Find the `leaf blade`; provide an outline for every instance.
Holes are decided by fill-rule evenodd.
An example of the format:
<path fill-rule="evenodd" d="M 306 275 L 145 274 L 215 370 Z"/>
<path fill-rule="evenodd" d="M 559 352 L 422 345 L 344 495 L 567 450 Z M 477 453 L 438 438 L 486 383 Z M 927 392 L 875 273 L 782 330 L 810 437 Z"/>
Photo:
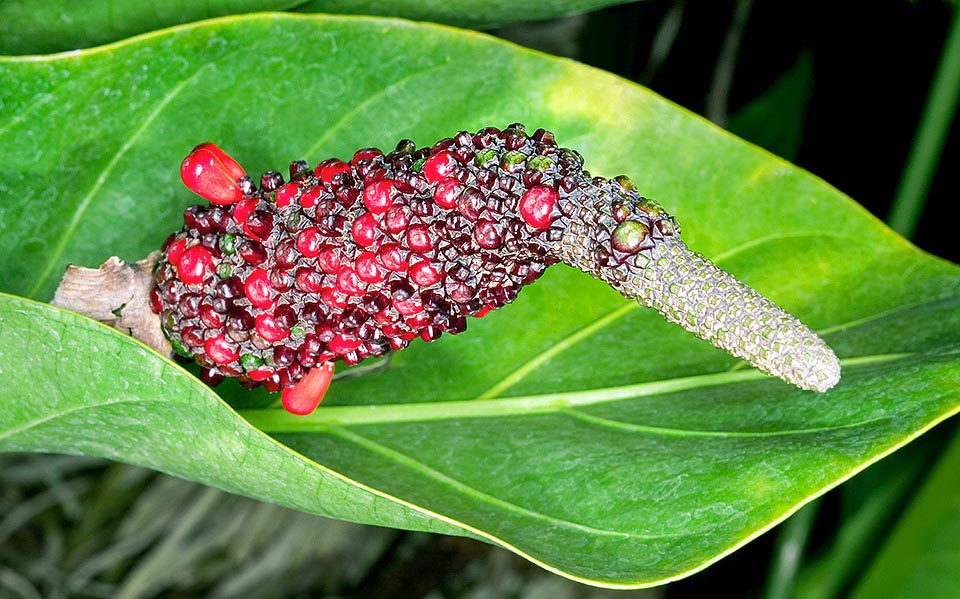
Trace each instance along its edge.
<path fill-rule="evenodd" d="M 462 130 L 519 120 L 554 130 L 562 144 L 580 148 L 597 174 L 627 173 L 682 220 L 687 242 L 821 330 L 847 365 L 840 388 L 825 395 L 804 393 L 740 368 L 734 359 L 623 300 L 604 285 L 566 267 L 555 267 L 498 314 L 471 322 L 466 334 L 412 347 L 396 355 L 390 366 L 336 382 L 316 418 L 328 418 L 317 431 L 281 430 L 285 416 L 275 411 L 242 413 L 289 445 L 271 442 L 185 372 L 97 324 L 22 300 L 4 297 L 0 314 L 0 394 L 3 430 L 13 431 L 32 408 L 9 373 L 34 372 L 45 393 L 100 413 L 99 429 L 72 412 L 67 425 L 0 438 L 3 450 L 57 450 L 106 455 L 302 509 L 345 519 L 484 537 L 565 575 L 604 586 L 633 587 L 661 583 L 701 569 L 776 524 L 803 504 L 957 411 L 960 399 L 947 381 L 956 376 L 960 276 L 957 267 L 919 252 L 824 182 L 742 142 L 649 92 L 605 73 L 465 32 L 388 20 L 274 15 L 213 20 L 74 55 L 32 59 L 0 59 L 0 99 L 13 116 L 0 127 L 0 253 L 0 287 L 48 298 L 53 282 L 41 279 L 61 243 L 63 259 L 93 266 L 112 254 L 143 256 L 180 224 L 179 211 L 192 200 L 176 180 L 182 155 L 201 140 L 219 141 L 254 173 L 305 155 L 311 162 L 408 137 L 425 143 Z M 229 446 L 238 434 L 257 457 L 217 469 L 218 444 L 211 441 L 188 460 L 161 431 L 181 439 L 204 436 Z M 104 397 L 122 396 L 131 379 L 143 387 L 128 396 L 151 398 L 167 387 L 178 389 L 173 405 L 135 402 L 95 407 Z M 220 394 L 237 406 L 265 406 L 269 398 L 227 387 Z M 249 73 L 269 68 L 269 93 L 249 92 Z M 72 342 L 64 349 L 61 334 L 37 323 L 71 321 Z M 59 215 L 85 206 L 73 229 Z M 123 72 L 141 75 L 103 90 Z M 576 397 L 612 399 L 568 407 Z M 32 329 L 14 320 L 25 313 L 33 319 Z M 80 366 L 100 373 L 93 383 Z"/>

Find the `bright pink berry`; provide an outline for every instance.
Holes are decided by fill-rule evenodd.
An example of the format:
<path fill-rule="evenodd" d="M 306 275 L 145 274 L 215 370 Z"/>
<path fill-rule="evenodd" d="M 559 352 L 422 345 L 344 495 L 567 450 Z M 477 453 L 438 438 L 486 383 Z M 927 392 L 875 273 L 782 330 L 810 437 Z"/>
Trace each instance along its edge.
<path fill-rule="evenodd" d="M 559 199 L 559 194 L 554 188 L 544 185 L 537 185 L 528 190 L 522 197 L 520 201 L 519 211 L 525 222 L 532 227 L 539 230 L 549 228 L 552 215 Z"/>
<path fill-rule="evenodd" d="M 409 272 L 411 280 L 423 287 L 428 287 L 438 282 L 442 276 L 441 272 L 430 260 L 423 260 L 410 266 Z"/>
<path fill-rule="evenodd" d="M 296 240 L 296 248 L 305 258 L 314 258 L 319 254 L 321 245 L 321 239 L 319 231 L 316 227 L 307 227 L 298 234 Z"/>
<path fill-rule="evenodd" d="M 283 208 L 289 206 L 296 197 L 299 192 L 299 186 L 297 183 L 291 182 L 280 187 L 276 192 L 276 206 L 279 208 Z"/>
<path fill-rule="evenodd" d="M 334 177 L 338 174 L 349 171 L 351 167 L 350 164 L 336 158 L 332 158 L 324 161 L 318 164 L 314 172 L 315 176 L 321 179 L 323 183 L 327 184 L 331 183 Z"/>
<path fill-rule="evenodd" d="M 449 176 L 460 164 L 456 157 L 452 152 L 444 150 L 437 153 L 427 159 L 423 166 L 423 174 L 429 183 L 436 183 Z"/>
<path fill-rule="evenodd" d="M 235 348 L 236 346 L 225 339 L 223 335 L 217 335 L 206 339 L 204 345 L 204 349 L 206 353 L 215 363 L 223 365 L 229 364 L 237 360 L 239 356 Z"/>
<path fill-rule="evenodd" d="M 363 247 L 367 247 L 373 244 L 376 239 L 378 226 L 373 213 L 365 213 L 354 221 L 351 231 L 354 241 L 359 245 Z"/>
<path fill-rule="evenodd" d="M 279 341 L 287 337 L 288 331 L 283 329 L 277 325 L 273 315 L 266 313 L 262 313 L 255 318 L 255 327 L 258 334 L 265 340 L 271 342 Z"/>
<path fill-rule="evenodd" d="M 213 272 L 213 257 L 209 250 L 201 245 L 194 245 L 184 251 L 177 262 L 177 270 L 178 278 L 184 283 L 188 285 L 200 285 L 208 275 Z"/>
<path fill-rule="evenodd" d="M 433 196 L 435 203 L 439 206 L 445 209 L 452 209 L 456 208 L 458 199 L 463 190 L 463 185 L 459 180 L 452 178 L 447 178 L 438 183 Z"/>
<path fill-rule="evenodd" d="M 364 204 L 371 213 L 376 214 L 381 214 L 387 211 L 393 203 L 393 194 L 396 187 L 396 181 L 388 179 L 381 179 L 366 186 L 363 191 L 363 198 Z"/>
<path fill-rule="evenodd" d="M 418 224 L 409 227 L 407 234 L 407 243 L 411 250 L 420 253 L 425 253 L 430 251 L 433 247 L 432 241 L 430 236 L 429 229 L 426 225 Z"/>
<path fill-rule="evenodd" d="M 269 278 L 267 271 L 261 268 L 257 268 L 248 276 L 244 284 L 245 295 L 255 307 L 262 309 L 268 309 L 272 306 L 274 302 L 273 298 L 274 290 Z"/>
<path fill-rule="evenodd" d="M 206 143 L 198 146 L 184 159 L 181 165 L 181 179 L 190 190 L 215 204 L 227 205 L 235 203 L 242 199 L 243 193 L 237 181 L 247 173 L 234 160 L 215 144 Z"/>

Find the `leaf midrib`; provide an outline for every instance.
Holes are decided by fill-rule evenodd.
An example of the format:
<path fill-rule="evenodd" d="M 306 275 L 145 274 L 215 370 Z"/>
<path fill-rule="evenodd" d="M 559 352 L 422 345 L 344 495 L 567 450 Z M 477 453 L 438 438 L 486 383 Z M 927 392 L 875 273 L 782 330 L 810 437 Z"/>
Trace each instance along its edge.
<path fill-rule="evenodd" d="M 754 369 L 739 370 L 692 376 L 582 391 L 511 397 L 483 400 L 438 401 L 403 404 L 379 404 L 356 406 L 334 406 L 322 408 L 307 416 L 294 416 L 279 408 L 242 410 L 237 412 L 256 428 L 269 433 L 312 432 L 329 431 L 330 427 L 341 426 L 433 421 L 449 419 L 484 418 L 555 413 L 582 407 L 641 397 L 646 397 L 700 388 L 765 379 L 769 376 Z M 895 353 L 844 359 L 840 363 L 845 367 L 892 362 L 914 355 L 913 353 Z M 714 432 L 648 427 L 647 431 L 665 434 L 692 434 L 726 436 L 734 436 L 734 433 L 722 431 Z M 824 432 L 822 428 L 788 431 L 739 431 L 738 435 L 801 434 Z"/>

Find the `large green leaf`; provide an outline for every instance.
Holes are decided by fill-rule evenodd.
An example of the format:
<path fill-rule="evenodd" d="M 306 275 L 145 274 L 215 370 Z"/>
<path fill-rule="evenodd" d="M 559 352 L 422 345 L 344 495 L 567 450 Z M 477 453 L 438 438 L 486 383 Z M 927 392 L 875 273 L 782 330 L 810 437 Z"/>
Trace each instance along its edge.
<path fill-rule="evenodd" d="M 213 17 L 273 10 L 293 10 L 309 13 L 330 13 L 403 17 L 475 28 L 486 28 L 510 23 L 550 18 L 589 11 L 608 6 L 623 3 L 628 0 L 539 0 L 531 2 L 518 2 L 514 0 L 215 0 L 200 2 L 177 0 L 89 0 L 82 2 L 74 0 L 2 0 L 0 4 L 0 54 L 22 54 L 45 53 L 90 47 L 161 28 Z"/>
<path fill-rule="evenodd" d="M 960 595 L 960 578 L 956 575 L 960 562 L 960 470 L 960 435 L 952 442 L 895 528 L 862 581 L 852 595 L 854 599 L 882 598 L 886 599 L 922 597 L 926 599 L 954 598 Z"/>
<path fill-rule="evenodd" d="M 177 181 L 179 160 L 198 141 L 217 141 L 254 173 L 303 157 L 312 161 L 410 137 L 424 145 L 456 131 L 519 120 L 554 130 L 563 144 L 579 148 L 597 174 L 630 173 L 648 196 L 659 197 L 684 224 L 685 240 L 822 332 L 844 361 L 843 381 L 827 394 L 806 393 L 757 373 L 580 273 L 559 265 L 499 313 L 471 323 L 466 333 L 404 350 L 386 367 L 337 382 L 321 410 L 308 419 L 289 416 L 260 394 L 222 387 L 234 409 L 176 365 L 114 331 L 70 313 L 15 297 L 0 297 L 0 450 L 80 452 L 135 463 L 296 508 L 362 522 L 470 535 L 501 544 L 567 576 L 614 587 L 657 584 L 702 568 L 773 526 L 805 503 L 959 410 L 960 269 L 915 250 L 827 184 L 743 142 L 641 88 L 594 69 L 521 49 L 474 33 L 388 20 L 260 15 L 206 22 L 91 51 L 48 58 L 0 59 L 0 256 L 0 287 L 12 294 L 48 299 L 65 262 L 96 265 L 109 256 L 142 257 L 180 225 L 180 211 L 194 199 Z"/>

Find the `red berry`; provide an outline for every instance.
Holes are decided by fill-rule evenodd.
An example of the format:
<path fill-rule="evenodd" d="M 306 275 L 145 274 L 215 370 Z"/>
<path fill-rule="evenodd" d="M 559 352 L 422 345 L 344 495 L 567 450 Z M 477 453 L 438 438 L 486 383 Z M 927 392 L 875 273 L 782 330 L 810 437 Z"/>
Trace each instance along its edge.
<path fill-rule="evenodd" d="M 348 296 L 333 287 L 326 287 L 321 290 L 321 298 L 326 305 L 331 308 L 343 309 L 347 304 Z"/>
<path fill-rule="evenodd" d="M 366 286 L 359 277 L 356 271 L 348 266 L 343 266 L 337 274 L 336 283 L 336 288 L 343 293 L 349 295 L 362 295 Z"/>
<path fill-rule="evenodd" d="M 277 325 L 273 315 L 265 313 L 262 313 L 255 318 L 255 327 L 257 332 L 263 339 L 272 343 L 279 341 L 287 337 L 288 331 L 283 329 Z"/>
<path fill-rule="evenodd" d="M 235 345 L 227 341 L 222 334 L 207 338 L 204 344 L 204 349 L 207 356 L 216 363 L 222 365 L 230 364 L 239 358 Z"/>
<path fill-rule="evenodd" d="M 245 295 L 255 307 L 262 309 L 269 309 L 274 303 L 273 297 L 274 289 L 270 282 L 267 271 L 258 267 L 248 276 L 244 284 Z"/>
<path fill-rule="evenodd" d="M 242 200 L 234 206 L 233 213 L 233 217 L 235 222 L 240 225 L 243 226 L 246 221 L 249 214 L 255 210 L 259 202 L 258 198 L 253 197 Z"/>
<path fill-rule="evenodd" d="M 393 203 L 393 194 L 396 187 L 396 181 L 388 179 L 381 179 L 366 186 L 363 191 L 363 198 L 364 204 L 371 213 L 376 214 L 381 214 L 387 211 Z"/>
<path fill-rule="evenodd" d="M 423 260 L 410 266 L 409 272 L 411 280 L 423 287 L 427 287 L 436 283 L 441 279 L 442 275 L 441 271 L 429 260 Z"/>
<path fill-rule="evenodd" d="M 331 245 L 325 245 L 320 248 L 317 257 L 317 263 L 324 272 L 330 274 L 336 274 L 340 269 L 342 262 L 341 253 L 338 247 Z"/>
<path fill-rule="evenodd" d="M 208 274 L 213 272 L 213 257 L 209 250 L 201 245 L 194 245 L 184 251 L 177 262 L 176 265 L 178 277 L 182 282 L 188 285 L 197 285 L 202 283 Z"/>
<path fill-rule="evenodd" d="M 260 382 L 270 378 L 274 375 L 274 371 L 270 369 L 261 368 L 251 371 L 247 372 L 247 376 L 254 381 Z"/>
<path fill-rule="evenodd" d="M 204 325 L 210 329 L 218 330 L 222 328 L 224 324 L 222 315 L 215 310 L 211 304 L 201 304 L 199 311 L 200 318 Z"/>
<path fill-rule="evenodd" d="M 292 182 L 284 185 L 276 191 L 276 206 L 279 208 L 283 208 L 289 206 L 296 197 L 299 192 L 299 184 Z"/>
<path fill-rule="evenodd" d="M 172 242 L 167 249 L 167 258 L 170 263 L 177 264 L 181 255 L 185 249 L 187 240 L 185 237 Z"/>
<path fill-rule="evenodd" d="M 256 210 L 249 214 L 244 223 L 243 228 L 247 235 L 256 241 L 262 241 L 270 236 L 273 227 L 274 219 L 273 215 L 269 212 Z"/>
<path fill-rule="evenodd" d="M 455 209 L 458 199 L 463 190 L 463 184 L 455 178 L 447 178 L 440 182 L 435 189 L 433 198 L 436 204 L 441 207 L 447 209 Z"/>
<path fill-rule="evenodd" d="M 334 374 L 334 362 L 327 361 L 313 368 L 295 386 L 284 388 L 281 393 L 281 401 L 285 410 L 295 415 L 307 415 L 313 412 L 322 400 L 329 386 Z"/>
<path fill-rule="evenodd" d="M 315 207 L 323 191 L 322 186 L 317 186 L 301 195 L 299 202 L 302 208 L 311 208 Z"/>
<path fill-rule="evenodd" d="M 410 226 L 406 236 L 408 247 L 412 250 L 419 253 L 428 253 L 433 247 L 428 227 L 425 225 L 419 224 Z"/>
<path fill-rule="evenodd" d="M 206 143 L 198 146 L 184 159 L 181 165 L 181 179 L 190 190 L 211 202 L 217 204 L 226 205 L 235 203 L 242 199 L 243 193 L 237 181 L 247 174 L 234 160 L 215 144 Z"/>
<path fill-rule="evenodd" d="M 149 298 L 151 310 L 156 314 L 159 314 L 162 310 L 162 302 L 160 296 L 159 289 L 155 286 L 151 288 Z"/>
<path fill-rule="evenodd" d="M 393 304 L 394 308 L 401 314 L 407 316 L 415 314 L 422 311 L 423 309 L 422 303 L 417 295 L 412 295 L 402 300 L 394 299 Z"/>
<path fill-rule="evenodd" d="M 322 287 L 320 275 L 310 268 L 304 267 L 298 268 L 295 275 L 296 287 L 300 290 L 306 293 L 319 293 Z"/>
<path fill-rule="evenodd" d="M 485 249 L 497 249 L 502 243 L 502 236 L 498 228 L 497 224 L 492 221 L 485 219 L 480 219 L 475 226 L 474 231 L 474 236 L 479 246 Z"/>
<path fill-rule="evenodd" d="M 352 237 L 357 244 L 363 247 L 367 247 L 373 244 L 376 238 L 378 226 L 373 213 L 365 213 L 354 221 L 352 228 Z"/>
<path fill-rule="evenodd" d="M 371 284 L 379 283 L 384 280 L 384 275 L 377 261 L 377 256 L 374 252 L 367 251 L 359 253 L 355 261 L 355 266 L 357 274 L 361 280 Z"/>
<path fill-rule="evenodd" d="M 350 171 L 351 165 L 339 159 L 333 158 L 324 161 L 317 165 L 314 172 L 315 176 L 321 179 L 324 184 L 330 184 L 335 176 L 341 173 Z"/>
<path fill-rule="evenodd" d="M 460 164 L 456 156 L 451 151 L 440 151 L 429 158 L 423 165 L 423 174 L 429 183 L 436 183 L 449 176 Z"/>
<path fill-rule="evenodd" d="M 538 185 L 528 190 L 521 198 L 519 209 L 521 216 L 527 224 L 535 229 L 541 230 L 549 228 L 552 215 L 559 199 L 559 194 L 554 188 L 544 185 Z"/>
<path fill-rule="evenodd" d="M 340 355 L 347 354 L 354 351 L 362 345 L 362 340 L 356 339 L 349 339 L 338 333 L 328 344 L 328 348 L 333 352 Z"/>
<path fill-rule="evenodd" d="M 393 243 L 389 243 L 383 245 L 378 252 L 378 256 L 382 264 L 389 270 L 396 272 L 405 272 L 408 268 L 409 264 L 405 257 L 404 250 L 397 244 Z"/>
<path fill-rule="evenodd" d="M 305 258 L 314 258 L 319 254 L 321 245 L 320 242 L 320 235 L 319 230 L 315 227 L 309 227 L 304 229 L 297 235 L 296 242 L 296 248 Z"/>
<path fill-rule="evenodd" d="M 356 152 L 353 157 L 351 162 L 354 167 L 361 161 L 369 161 L 381 156 L 383 156 L 383 152 L 376 148 L 365 148 Z"/>
<path fill-rule="evenodd" d="M 409 212 L 406 206 L 400 205 L 395 205 L 390 208 L 383 217 L 384 228 L 390 233 L 395 235 L 405 230 L 410 221 Z"/>

